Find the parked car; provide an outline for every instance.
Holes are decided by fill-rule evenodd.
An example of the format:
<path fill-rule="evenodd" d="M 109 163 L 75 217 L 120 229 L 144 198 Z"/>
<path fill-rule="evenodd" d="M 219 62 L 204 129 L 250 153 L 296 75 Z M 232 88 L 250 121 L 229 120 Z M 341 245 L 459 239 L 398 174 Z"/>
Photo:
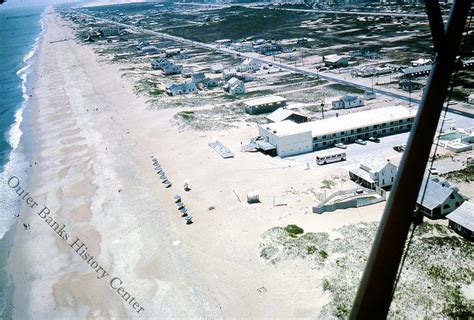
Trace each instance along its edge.
<path fill-rule="evenodd" d="M 403 152 L 405 150 L 406 146 L 407 145 L 402 144 L 400 145 L 394 146 L 393 149 L 398 152 Z"/>
<path fill-rule="evenodd" d="M 367 142 L 361 139 L 357 139 L 356 138 L 355 143 L 362 145 L 366 145 L 367 143 Z"/>
<path fill-rule="evenodd" d="M 340 149 L 345 149 L 348 147 L 344 144 L 342 143 L 338 143 L 334 145 L 336 146 L 334 147 L 342 148 Z"/>
<path fill-rule="evenodd" d="M 377 137 L 369 137 L 368 140 L 372 142 L 379 143 L 380 141 L 381 140 Z"/>
<path fill-rule="evenodd" d="M 438 170 L 434 167 L 432 167 L 429 169 L 429 173 L 432 175 L 439 175 L 439 174 Z"/>

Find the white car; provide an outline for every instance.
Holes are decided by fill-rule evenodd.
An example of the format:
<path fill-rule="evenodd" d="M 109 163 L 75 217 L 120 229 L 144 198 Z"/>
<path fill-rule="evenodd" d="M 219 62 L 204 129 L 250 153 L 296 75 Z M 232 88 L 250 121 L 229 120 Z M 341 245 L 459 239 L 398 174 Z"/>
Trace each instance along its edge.
<path fill-rule="evenodd" d="M 439 175 L 439 173 L 437 169 L 433 167 L 429 169 L 429 173 L 432 175 Z"/>
<path fill-rule="evenodd" d="M 336 146 L 334 147 L 342 148 L 340 149 L 345 149 L 348 147 L 344 144 L 342 143 L 338 143 L 334 145 Z"/>
<path fill-rule="evenodd" d="M 361 139 L 357 139 L 356 138 L 355 143 L 362 145 L 366 145 L 367 143 L 367 142 Z"/>

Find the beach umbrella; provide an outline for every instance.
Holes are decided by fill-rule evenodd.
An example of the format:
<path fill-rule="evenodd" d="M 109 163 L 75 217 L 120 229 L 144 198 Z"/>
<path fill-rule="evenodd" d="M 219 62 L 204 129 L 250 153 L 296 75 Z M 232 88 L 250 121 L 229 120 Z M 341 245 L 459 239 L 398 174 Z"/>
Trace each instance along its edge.
<path fill-rule="evenodd" d="M 170 188 L 172 185 L 172 183 L 168 181 L 165 183 L 165 187 L 168 188 Z"/>
<path fill-rule="evenodd" d="M 181 202 L 181 196 L 180 195 L 176 195 L 174 196 L 175 202 L 176 203 Z"/>
<path fill-rule="evenodd" d="M 186 218 L 185 216 L 186 224 L 192 224 L 193 223 L 192 218 L 192 216 L 187 216 Z"/>

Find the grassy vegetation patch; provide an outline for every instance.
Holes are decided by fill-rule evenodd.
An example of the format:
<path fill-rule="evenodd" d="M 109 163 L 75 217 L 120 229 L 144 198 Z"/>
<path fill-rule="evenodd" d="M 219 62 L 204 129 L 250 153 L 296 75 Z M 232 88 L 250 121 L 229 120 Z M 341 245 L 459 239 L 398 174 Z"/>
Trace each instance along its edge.
<path fill-rule="evenodd" d="M 470 182 L 474 181 L 474 166 L 470 166 L 472 167 L 465 168 L 460 170 L 448 172 L 448 173 L 441 174 L 442 177 L 452 181 L 463 182 Z"/>
<path fill-rule="evenodd" d="M 345 93 L 358 94 L 363 94 L 364 92 L 364 90 L 351 86 L 347 85 L 334 83 L 335 84 L 330 84 L 326 86 L 326 87 L 335 91 L 340 91 Z"/>
<path fill-rule="evenodd" d="M 405 262 L 403 271 L 399 280 L 389 314 L 389 318 L 450 318 L 469 319 L 474 317 L 474 304 L 462 294 L 462 287 L 471 284 L 474 280 L 474 249 L 471 242 L 457 236 L 445 226 L 424 223 L 417 228 Z M 306 233 L 295 238 L 285 229 L 289 227 L 276 227 L 265 232 L 262 236 L 263 241 L 260 245 L 261 257 L 272 264 L 285 260 L 303 259 L 314 272 L 325 271 L 321 284 L 323 290 L 330 293 L 331 300 L 316 317 L 323 319 L 346 318 L 350 311 L 360 279 L 377 227 L 377 223 L 361 224 L 344 226 L 334 231 L 342 236 L 330 241 L 328 233 Z"/>
<path fill-rule="evenodd" d="M 305 233 L 304 232 L 304 230 L 298 226 L 293 224 L 292 225 L 288 225 L 285 227 L 285 231 L 292 237 L 296 237 L 297 235 Z"/>

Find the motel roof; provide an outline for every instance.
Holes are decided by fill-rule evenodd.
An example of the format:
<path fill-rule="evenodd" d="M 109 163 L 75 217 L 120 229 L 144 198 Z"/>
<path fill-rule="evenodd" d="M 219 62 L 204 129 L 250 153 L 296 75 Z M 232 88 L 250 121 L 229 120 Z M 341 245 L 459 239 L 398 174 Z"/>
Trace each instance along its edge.
<path fill-rule="evenodd" d="M 298 124 L 290 120 L 262 125 L 260 127 L 278 136 L 287 136 L 301 133 L 311 131 L 313 137 L 331 134 L 340 132 L 374 125 L 386 122 L 395 121 L 403 119 L 410 118 L 415 116 L 415 111 L 401 106 L 393 106 L 358 112 L 354 112 L 336 117 L 308 122 Z"/>
<path fill-rule="evenodd" d="M 266 96 L 264 97 L 259 98 L 243 101 L 244 105 L 248 107 L 252 107 L 276 103 L 286 102 L 288 100 L 280 96 Z"/>

